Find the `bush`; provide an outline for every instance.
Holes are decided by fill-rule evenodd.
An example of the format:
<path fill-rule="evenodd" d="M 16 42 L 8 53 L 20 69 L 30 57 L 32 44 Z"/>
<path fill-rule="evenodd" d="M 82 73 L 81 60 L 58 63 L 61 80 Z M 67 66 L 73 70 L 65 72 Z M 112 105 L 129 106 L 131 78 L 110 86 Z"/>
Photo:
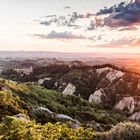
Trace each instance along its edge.
<path fill-rule="evenodd" d="M 140 140 L 140 125 L 136 124 L 137 123 L 126 122 L 124 123 L 120 123 L 113 127 L 110 131 L 101 133 L 97 133 L 95 139 L 96 140 Z"/>
<path fill-rule="evenodd" d="M 45 125 L 37 124 L 34 122 L 25 122 L 20 120 L 13 117 L 6 117 L 0 125 L 0 138 L 3 140 L 41 140 L 93 140 L 94 135 L 94 131 L 91 129 L 85 129 L 81 127 L 76 129 L 69 128 L 68 125 L 59 123 L 54 124 L 48 123 Z"/>
<path fill-rule="evenodd" d="M 14 115 L 20 113 L 22 113 L 27 114 L 27 110 L 23 109 L 21 106 L 21 105 L 25 105 L 25 102 L 21 101 L 19 97 L 18 96 L 14 97 L 11 92 L 7 91 L 0 91 L 0 113 L 1 111 L 0 115 L 0 119 L 6 115 Z"/>

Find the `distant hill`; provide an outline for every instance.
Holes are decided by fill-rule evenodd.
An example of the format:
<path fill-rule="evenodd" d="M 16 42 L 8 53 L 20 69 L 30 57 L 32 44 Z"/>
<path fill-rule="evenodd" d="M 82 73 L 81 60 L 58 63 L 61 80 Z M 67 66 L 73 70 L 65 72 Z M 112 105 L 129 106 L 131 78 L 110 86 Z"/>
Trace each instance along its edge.
<path fill-rule="evenodd" d="M 139 58 L 140 56 L 139 54 L 135 54 L 121 53 L 106 53 L 88 52 L 83 53 L 83 52 L 76 53 L 72 52 L 71 53 L 65 52 L 57 52 L 41 51 L 0 51 L 0 54 L 1 58 L 29 58 L 39 57 L 39 58 L 43 57 L 41 58 L 60 58 L 67 59 L 69 58 L 74 59 L 91 58 L 100 57 L 117 58 Z"/>

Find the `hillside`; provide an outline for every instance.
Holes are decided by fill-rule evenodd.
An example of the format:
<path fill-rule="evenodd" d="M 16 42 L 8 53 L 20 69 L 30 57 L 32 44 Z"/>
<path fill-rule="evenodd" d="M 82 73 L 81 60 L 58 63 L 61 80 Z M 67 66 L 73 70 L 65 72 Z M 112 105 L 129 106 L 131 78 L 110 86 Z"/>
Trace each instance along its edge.
<path fill-rule="evenodd" d="M 139 74 L 135 72 L 135 73 L 125 69 L 119 68 L 113 65 L 108 64 L 104 65 L 90 66 L 84 65 L 81 63 L 77 64 L 77 63 L 72 66 L 66 65 L 51 65 L 43 67 L 38 67 L 33 69 L 33 73 L 32 71 L 29 75 L 19 73 L 13 70 L 9 70 L 4 73 L 4 77 L 8 77 L 12 79 L 13 80 L 24 82 L 35 82 L 39 84 L 47 89 L 55 90 L 56 91 L 64 94 L 65 95 L 75 95 L 84 99 L 91 103 L 98 104 L 96 105 L 100 105 L 105 109 L 110 110 L 114 110 L 119 111 L 117 112 L 123 111 L 130 120 L 139 121 L 140 117 L 140 111 L 139 113 L 140 105 L 140 97 L 139 99 L 140 91 L 140 76 Z"/>
<path fill-rule="evenodd" d="M 114 110 L 123 111 L 127 114 L 129 119 L 137 121 L 139 121 L 140 117 L 139 113 L 140 105 L 140 97 L 139 99 L 140 91 L 140 75 L 136 73 L 128 71 L 128 70 L 121 69 L 111 65 L 102 65 L 104 66 L 84 67 L 78 68 L 78 67 L 71 69 L 73 68 L 63 70 L 64 68 L 60 70 L 52 68 L 53 72 L 49 72 L 48 68 L 43 74 L 46 72 L 46 75 L 39 74 L 37 77 L 39 78 L 38 81 L 41 85 L 45 87 L 50 89 L 54 89 L 64 94 L 65 95 L 74 95 L 79 96 L 90 102 L 101 105 L 105 108 L 109 110 Z M 44 75 L 44 79 L 39 77 Z"/>
<path fill-rule="evenodd" d="M 59 114 L 62 118 L 64 116 L 61 114 L 67 115 L 66 119 L 66 121 L 69 115 L 69 120 L 76 120 L 76 121 L 81 123 L 81 124 L 85 125 L 89 123 L 94 120 L 95 121 L 104 125 L 109 124 L 115 124 L 123 120 L 123 119 L 119 114 L 117 115 L 110 111 L 106 110 L 101 107 L 87 101 L 79 97 L 72 95 L 73 96 L 67 95 L 67 96 L 52 90 L 48 90 L 36 84 L 28 83 L 22 84 L 15 82 L 1 79 L 0 82 L 1 92 L 0 90 L 1 98 L 1 113 L 0 118 L 4 117 L 8 115 L 15 115 L 19 113 L 22 113 L 29 116 L 31 119 L 35 119 L 36 121 L 41 123 L 43 124 L 49 121 L 56 122 L 60 119 L 61 122 L 61 117 L 59 119 Z"/>
<path fill-rule="evenodd" d="M 0 119 L 0 139 L 5 140 L 10 140 L 8 139 L 17 140 L 21 139 L 26 140 L 34 139 L 32 140 L 51 140 L 58 139 L 83 140 L 87 139 L 88 140 L 109 140 L 113 139 L 120 140 L 120 137 L 126 140 L 132 140 L 136 138 L 140 138 L 139 134 L 140 128 L 138 124 L 127 122 L 129 123 L 118 123 L 127 119 L 124 114 L 120 114 L 114 111 L 107 110 L 100 106 L 98 106 L 83 99 L 74 95 L 65 95 L 61 93 L 52 90 L 48 90 L 34 83 L 20 83 L 14 82 L 10 80 L 0 79 L 0 112 L 1 110 Z M 107 130 L 107 132 L 103 132 Z"/>
<path fill-rule="evenodd" d="M 41 138 L 32 138 L 35 139 L 41 139 L 49 137 L 55 138 L 54 137 L 53 133 L 49 132 L 47 136 L 43 134 L 48 131 L 48 128 L 57 131 L 56 140 L 60 135 L 64 138 L 74 139 L 77 140 L 76 135 L 81 135 L 81 139 L 89 139 L 113 140 L 114 137 L 117 140 L 124 137 L 124 140 L 133 140 L 131 133 L 135 133 L 138 138 L 139 129 L 139 125 L 133 122 L 139 122 L 140 118 L 139 107 L 140 78 L 139 74 L 107 64 L 108 65 L 102 65 L 91 67 L 92 66 L 76 65 L 70 67 L 66 65 L 50 65 L 46 67 L 42 67 L 34 68 L 32 73 L 28 75 L 11 70 L 5 71 L 2 76 L 15 80 L 14 81 L 2 78 L 0 80 L 0 112 L 1 110 L 0 118 L 1 122 L 0 125 L 0 129 L 5 129 L 6 131 L 4 137 L 14 138 L 20 136 L 17 132 L 24 133 L 23 139 L 27 139 L 27 132 L 31 132 L 30 138 L 32 137 L 34 132 L 39 134 Z M 25 123 L 30 123 L 30 127 L 34 131 L 30 131 L 29 126 Z M 7 125 L 9 128 L 9 123 L 14 125 L 7 130 Z M 22 132 L 22 127 L 28 131 Z M 132 128 L 132 132 L 126 130 Z M 129 136 L 125 138 L 125 132 Z M 64 130 L 58 132 L 60 128 Z M 39 126 L 39 132 L 36 130 Z M 16 132 L 12 134 L 11 130 Z M 123 122 L 125 121 L 132 121 L 132 122 Z M 20 126 L 19 130 L 16 126 Z M 65 137 L 61 134 L 65 133 Z M 117 133 L 117 138 L 115 135 Z"/>

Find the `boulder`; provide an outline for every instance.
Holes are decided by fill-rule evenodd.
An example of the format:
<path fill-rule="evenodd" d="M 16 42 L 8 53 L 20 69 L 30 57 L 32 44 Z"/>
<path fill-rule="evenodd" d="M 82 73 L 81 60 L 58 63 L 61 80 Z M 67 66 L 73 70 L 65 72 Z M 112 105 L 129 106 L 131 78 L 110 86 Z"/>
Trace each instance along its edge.
<path fill-rule="evenodd" d="M 28 122 L 30 121 L 30 118 L 24 114 L 18 114 L 13 116 L 23 121 Z"/>
<path fill-rule="evenodd" d="M 76 88 L 73 84 L 69 83 L 68 84 L 65 89 L 64 89 L 62 93 L 65 95 L 73 95 L 74 91 L 75 93 Z"/>
<path fill-rule="evenodd" d="M 96 90 L 93 95 L 92 93 L 89 98 L 89 102 L 94 102 L 98 104 L 102 102 L 101 98 L 102 98 L 103 95 L 104 97 L 104 93 L 103 89 L 98 89 L 100 90 Z"/>

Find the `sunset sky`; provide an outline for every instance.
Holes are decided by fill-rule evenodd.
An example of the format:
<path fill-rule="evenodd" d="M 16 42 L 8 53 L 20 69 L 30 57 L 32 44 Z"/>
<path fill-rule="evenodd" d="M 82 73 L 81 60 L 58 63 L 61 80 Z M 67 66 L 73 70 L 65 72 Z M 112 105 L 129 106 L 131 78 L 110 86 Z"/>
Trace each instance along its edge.
<path fill-rule="evenodd" d="M 71 52 L 109 52 L 114 53 L 112 52 L 125 53 L 123 52 L 132 53 L 136 53 L 140 52 L 140 0 L 129 1 L 115 0 L 51 0 L 0 0 L 0 16 L 1 20 L 0 25 L 0 50 L 13 50 L 36 51 L 48 51 Z"/>

